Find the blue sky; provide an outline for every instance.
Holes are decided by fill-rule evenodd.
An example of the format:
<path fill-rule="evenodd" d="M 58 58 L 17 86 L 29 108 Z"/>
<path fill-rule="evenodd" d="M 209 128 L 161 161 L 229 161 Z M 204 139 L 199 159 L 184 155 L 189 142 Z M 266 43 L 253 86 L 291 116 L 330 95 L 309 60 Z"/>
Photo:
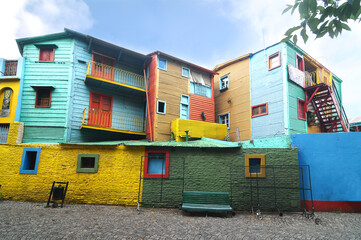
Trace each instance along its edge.
<path fill-rule="evenodd" d="M 218 64 L 251 52 L 255 52 L 281 40 L 285 31 L 296 24 L 298 15 L 280 14 L 290 0 L 196 0 L 179 0 L 175 1 L 167 0 L 57 0 L 5 0 L 0 11 L 0 20 L 3 24 L 0 42 L 0 57 L 8 58 L 18 58 L 19 53 L 14 39 L 19 38 L 40 35 L 63 31 L 64 27 L 78 31 L 144 54 L 159 50 L 210 69 Z M 344 106 L 350 119 L 361 115 L 361 24 L 351 23 L 352 32 L 344 32 L 340 38 L 333 40 L 327 37 L 317 40 L 310 39 L 305 46 L 301 41 L 300 47 L 338 76 L 344 81 L 343 86 Z"/>

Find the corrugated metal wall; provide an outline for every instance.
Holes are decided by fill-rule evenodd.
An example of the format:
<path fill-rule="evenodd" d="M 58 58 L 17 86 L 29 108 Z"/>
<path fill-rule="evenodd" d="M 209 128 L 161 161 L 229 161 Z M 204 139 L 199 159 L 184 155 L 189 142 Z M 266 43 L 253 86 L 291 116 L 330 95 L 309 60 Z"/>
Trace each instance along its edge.
<path fill-rule="evenodd" d="M 202 117 L 202 112 L 204 112 L 205 116 L 205 121 L 209 122 L 215 122 L 215 108 L 211 98 L 209 98 L 192 94 L 190 94 L 190 102 L 189 119 L 191 120 L 195 120 L 204 121 Z"/>

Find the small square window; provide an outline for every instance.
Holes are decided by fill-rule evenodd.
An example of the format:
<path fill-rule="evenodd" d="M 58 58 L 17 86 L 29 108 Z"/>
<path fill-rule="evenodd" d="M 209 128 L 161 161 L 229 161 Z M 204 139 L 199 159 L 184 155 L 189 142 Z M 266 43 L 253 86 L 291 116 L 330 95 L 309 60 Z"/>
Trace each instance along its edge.
<path fill-rule="evenodd" d="M 306 120 L 306 111 L 304 111 L 305 101 L 300 99 L 296 99 L 298 100 L 298 118 L 301 120 Z"/>
<path fill-rule="evenodd" d="M 190 70 L 188 68 L 184 67 L 182 67 L 182 76 L 188 78 L 189 78 L 190 72 Z"/>
<path fill-rule="evenodd" d="M 52 89 L 48 88 L 40 88 L 36 89 L 36 98 L 35 107 L 51 107 L 51 93 Z"/>
<path fill-rule="evenodd" d="M 167 60 L 165 58 L 159 57 L 158 58 L 158 68 L 166 71 L 167 69 Z"/>
<path fill-rule="evenodd" d="M 229 75 L 224 75 L 226 76 L 222 76 L 220 79 L 220 90 L 224 90 L 229 88 Z"/>
<path fill-rule="evenodd" d="M 246 154 L 245 157 L 245 173 L 246 177 L 250 177 L 255 178 L 259 177 L 260 178 L 264 178 L 266 177 L 265 160 L 265 155 L 263 154 L 256 155 L 252 154 Z"/>
<path fill-rule="evenodd" d="M 158 100 L 157 103 L 157 113 L 162 114 L 166 114 L 166 102 L 164 101 Z"/>
<path fill-rule="evenodd" d="M 227 129 L 230 129 L 230 113 L 226 113 L 226 114 L 219 115 L 219 123 L 221 124 L 225 124 L 227 125 Z"/>
<path fill-rule="evenodd" d="M 144 161 L 144 172 L 143 177 L 146 178 L 168 178 L 169 174 L 169 151 L 147 150 L 145 154 Z"/>
<path fill-rule="evenodd" d="M 90 173 L 96 173 L 98 170 L 98 168 L 99 154 L 79 154 L 78 157 L 77 168 L 77 172 Z"/>
<path fill-rule="evenodd" d="M 268 114 L 268 103 L 264 103 L 264 104 L 257 105 L 252 107 L 252 117 L 256 117 L 266 115 Z"/>
<path fill-rule="evenodd" d="M 53 47 L 40 47 L 39 50 L 39 61 L 44 62 L 54 62 L 55 50 L 55 48 Z"/>
<path fill-rule="evenodd" d="M 20 170 L 20 174 L 37 174 L 37 172 L 41 148 L 24 148 L 23 153 L 21 165 Z"/>
<path fill-rule="evenodd" d="M 271 70 L 281 66 L 281 63 L 280 52 L 278 52 L 274 54 L 270 56 L 269 55 L 268 64 L 268 69 Z"/>

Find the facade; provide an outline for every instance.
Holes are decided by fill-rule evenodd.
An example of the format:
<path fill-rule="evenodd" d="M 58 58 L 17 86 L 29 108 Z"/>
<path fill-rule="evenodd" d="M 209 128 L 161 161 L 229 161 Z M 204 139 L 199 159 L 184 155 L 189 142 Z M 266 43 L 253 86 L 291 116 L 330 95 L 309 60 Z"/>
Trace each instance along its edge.
<path fill-rule="evenodd" d="M 214 79 L 216 88 L 215 92 L 216 104 L 216 114 L 221 122 L 225 115 L 229 119 L 230 141 L 248 140 L 252 139 L 270 137 L 287 134 L 301 133 L 322 132 L 348 131 L 348 123 L 346 115 L 342 107 L 341 80 L 318 62 L 291 42 L 275 44 L 255 53 L 246 55 L 239 58 L 216 66 L 214 70 L 220 74 Z"/>
<path fill-rule="evenodd" d="M 24 73 L 24 58 L 20 58 L 17 60 L 8 60 L 0 58 L 0 143 L 9 143 L 8 138 L 9 132 L 11 133 L 13 129 L 17 129 L 19 125 L 20 115 L 20 109 L 22 102 L 22 94 L 18 94 L 22 92 Z M 21 143 L 21 136 L 19 136 L 19 139 L 15 139 L 15 142 Z"/>
<path fill-rule="evenodd" d="M 171 134 L 171 127 L 170 123 L 178 118 L 183 119 L 200 121 L 214 123 L 215 121 L 215 107 L 213 89 L 213 80 L 214 72 L 164 53 L 157 51 L 151 54 L 150 53 L 151 61 L 148 68 L 149 82 L 148 105 L 150 114 L 150 118 L 148 122 L 147 132 L 148 138 L 157 141 L 163 141 L 173 138 Z M 189 138 L 199 138 L 199 136 L 192 136 L 190 128 Z"/>
<path fill-rule="evenodd" d="M 25 126 L 23 143 L 31 143 L 83 142 L 132 138 L 133 139 L 145 138 L 145 105 L 144 64 L 148 57 L 144 55 L 110 44 L 98 39 L 66 29 L 64 32 L 37 37 L 18 39 L 17 42 L 21 53 L 25 59 L 25 69 L 23 95 L 20 120 Z"/>
<path fill-rule="evenodd" d="M 24 87 L 21 92 L 23 96 L 20 121 L 25 124 L 23 143 L 48 143 L 104 141 L 134 139 L 148 139 L 152 141 L 175 139 L 171 131 L 171 122 L 179 118 L 184 119 L 214 123 L 214 109 L 213 78 L 214 72 L 158 51 L 148 55 L 144 55 L 65 28 L 64 32 L 42 36 L 21 39 L 17 40 L 19 49 L 25 60 Z M 203 136 L 192 136 L 191 130 L 188 137 L 198 139 Z M 226 138 L 224 133 L 220 139 Z"/>

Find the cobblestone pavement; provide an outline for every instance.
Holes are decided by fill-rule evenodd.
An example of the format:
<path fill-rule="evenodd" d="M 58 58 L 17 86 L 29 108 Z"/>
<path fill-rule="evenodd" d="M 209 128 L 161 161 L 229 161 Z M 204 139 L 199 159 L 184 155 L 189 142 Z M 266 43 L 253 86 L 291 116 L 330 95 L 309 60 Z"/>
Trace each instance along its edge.
<path fill-rule="evenodd" d="M 281 217 L 275 214 L 264 214 L 261 220 L 247 213 L 238 213 L 232 218 L 218 215 L 206 217 L 202 214 L 193 215 L 183 214 L 179 209 L 162 209 L 142 208 L 139 215 L 134 207 L 94 205 L 66 205 L 62 208 L 45 208 L 45 203 L 36 203 L 5 201 L 0 201 L 0 239 L 138 239 L 244 239 L 361 239 L 361 214 L 339 213 L 316 213 L 316 217 L 322 221 L 317 225 L 314 220 L 306 218 L 299 213 L 286 213 Z"/>

